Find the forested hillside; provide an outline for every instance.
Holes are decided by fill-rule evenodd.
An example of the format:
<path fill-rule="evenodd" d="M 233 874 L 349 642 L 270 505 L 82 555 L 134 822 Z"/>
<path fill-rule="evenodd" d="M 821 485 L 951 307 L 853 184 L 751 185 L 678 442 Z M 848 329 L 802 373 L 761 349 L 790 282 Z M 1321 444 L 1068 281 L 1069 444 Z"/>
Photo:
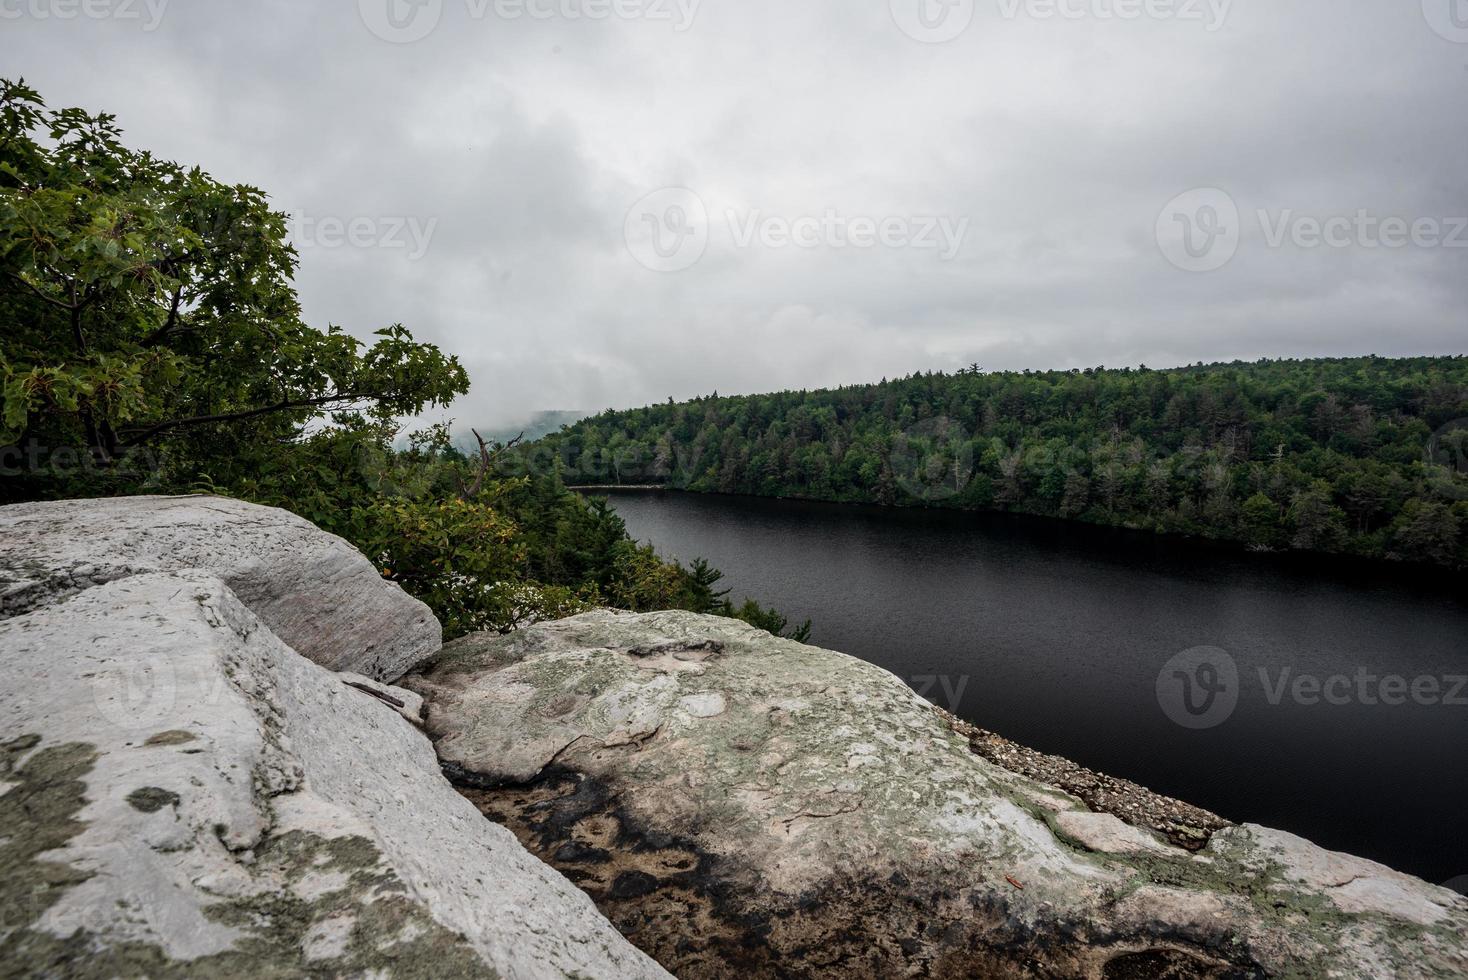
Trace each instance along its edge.
<path fill-rule="evenodd" d="M 1169 370 L 1132 369 L 1055 372 L 927 374 L 871 385 L 746 397 L 714 397 L 596 415 L 532 447 L 531 459 L 541 467 L 558 458 L 568 480 L 586 484 L 656 484 L 686 490 L 871 503 L 1001 510 L 1225 539 L 1261 549 L 1302 549 L 1462 566 L 1468 558 L 1468 357 L 1396 359 L 1367 358 L 1220 364 Z"/>

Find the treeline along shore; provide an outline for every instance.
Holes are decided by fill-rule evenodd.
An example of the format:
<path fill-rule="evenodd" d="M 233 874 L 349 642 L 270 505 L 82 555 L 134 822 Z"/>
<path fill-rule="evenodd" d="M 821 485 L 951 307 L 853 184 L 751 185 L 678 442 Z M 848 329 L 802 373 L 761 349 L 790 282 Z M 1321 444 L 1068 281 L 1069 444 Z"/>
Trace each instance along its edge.
<path fill-rule="evenodd" d="M 1468 357 L 1373 357 L 1203 365 L 1165 370 L 1139 368 L 987 373 L 975 366 L 953 374 L 931 373 L 836 389 L 700 399 L 601 413 L 523 448 L 512 465 L 559 468 L 568 485 L 587 489 L 652 488 L 900 506 L 932 506 L 1020 513 L 1221 540 L 1260 550 L 1296 550 L 1464 567 L 1468 555 Z"/>

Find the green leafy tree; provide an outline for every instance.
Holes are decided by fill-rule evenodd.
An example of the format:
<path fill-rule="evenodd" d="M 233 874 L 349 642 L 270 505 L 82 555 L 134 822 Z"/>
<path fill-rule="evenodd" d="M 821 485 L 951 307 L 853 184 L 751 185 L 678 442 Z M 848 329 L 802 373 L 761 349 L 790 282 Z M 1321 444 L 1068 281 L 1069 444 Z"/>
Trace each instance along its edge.
<path fill-rule="evenodd" d="M 681 609 L 736 615 L 715 585 L 721 576 L 702 562 L 688 570 L 634 544 L 608 504 L 569 492 L 556 467 L 506 475 L 497 469 L 508 447 L 485 447 L 476 460 L 455 449 L 444 427 L 398 442 L 398 418 L 448 403 L 469 386 L 458 360 L 390 325 L 368 345 L 336 328 L 321 331 L 304 324 L 293 286 L 297 257 L 286 238 L 286 220 L 257 188 L 221 184 L 205 174 L 126 147 L 113 117 L 71 109 L 51 111 L 25 83 L 0 81 L 0 473 L 0 502 L 155 490 L 216 492 L 291 510 L 354 543 L 378 564 L 382 574 L 429 604 L 451 637 L 478 630 L 504 631 L 611 603 L 638 610 Z M 609 473 L 633 470 L 659 454 L 637 442 L 613 438 Z M 753 604 L 748 613 L 774 625 L 780 617 Z"/>
<path fill-rule="evenodd" d="M 711 567 L 707 559 L 699 558 L 694 560 L 688 571 L 689 579 L 689 589 L 692 611 L 708 614 L 718 612 L 724 605 L 730 590 L 716 590 L 716 586 L 724 579 L 723 572 Z"/>
<path fill-rule="evenodd" d="M 1090 498 L 1090 482 L 1084 474 L 1078 471 L 1073 471 L 1064 478 L 1064 492 L 1059 508 L 1060 515 L 1069 518 L 1079 517 L 1086 509 Z"/>
<path fill-rule="evenodd" d="M 259 189 L 220 183 L 204 173 L 125 147 L 113 116 L 74 109 L 47 110 L 38 94 L 22 82 L 0 81 L 0 314 L 7 325 L 0 351 L 0 444 L 30 439 L 51 446 L 79 446 L 103 470 L 145 446 L 228 452 L 288 436 L 322 413 L 368 413 L 382 420 L 445 404 L 468 389 L 467 376 L 456 359 L 418 342 L 400 325 L 381 329 L 370 346 L 334 327 L 322 332 L 303 323 L 292 283 L 297 256 L 286 239 L 286 215 L 273 211 Z"/>
<path fill-rule="evenodd" d="M 786 636 L 798 642 L 809 642 L 812 632 L 812 623 L 808 620 L 799 627 L 791 628 L 788 618 L 773 610 L 765 609 L 753 600 L 747 600 L 743 606 L 731 609 L 728 614 L 776 636 Z"/>
<path fill-rule="evenodd" d="M 1440 501 L 1414 501 L 1408 503 L 1394 525 L 1392 537 L 1393 544 L 1403 557 L 1413 560 L 1448 564 L 1457 557 L 1461 532 L 1461 521 L 1448 504 Z"/>
<path fill-rule="evenodd" d="M 1344 512 L 1332 504 L 1331 487 L 1324 481 L 1317 481 L 1309 487 L 1297 492 L 1292 502 L 1289 515 L 1294 528 L 1292 544 L 1296 549 L 1324 551 L 1334 550 L 1345 537 Z"/>
<path fill-rule="evenodd" d="M 1253 547 L 1264 549 L 1273 549 L 1281 546 L 1284 541 L 1284 530 L 1281 518 L 1281 508 L 1267 494 L 1257 493 L 1243 503 L 1241 518 L 1243 531 L 1246 542 Z"/>

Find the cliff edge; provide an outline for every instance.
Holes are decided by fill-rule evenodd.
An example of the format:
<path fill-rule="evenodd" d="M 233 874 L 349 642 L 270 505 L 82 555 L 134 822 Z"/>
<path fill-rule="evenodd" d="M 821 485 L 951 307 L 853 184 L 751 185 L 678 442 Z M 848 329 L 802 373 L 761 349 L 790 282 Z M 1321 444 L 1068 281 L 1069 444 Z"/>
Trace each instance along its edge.
<path fill-rule="evenodd" d="M 0 609 L 0 785 L 0 977 L 667 977 L 656 964 L 626 943 L 585 896 L 479 813 L 447 783 L 417 722 L 418 700 L 371 677 L 420 660 L 438 649 L 438 623 L 344 543 L 283 512 L 212 498 L 140 499 L 0 508 Z"/>
<path fill-rule="evenodd" d="M 0 976 L 115 977 L 299 976 L 584 978 L 739 977 L 1308 978 L 1468 976 L 1468 899 L 1366 860 L 1327 852 L 1287 833 L 1227 821 L 1054 760 L 1036 758 L 942 714 L 889 673 L 849 657 L 774 637 L 737 621 L 678 613 L 593 613 L 504 636 L 473 636 L 441 648 L 437 621 L 345 543 L 283 512 L 203 496 L 21 505 L 0 512 Z"/>
<path fill-rule="evenodd" d="M 736 621 L 673 612 L 640 615 L 598 612 L 500 637 L 466 637 L 402 683 L 425 698 L 429 731 L 448 774 L 482 810 L 585 888 L 625 934 L 678 976 L 1141 978 L 1196 977 L 1460 977 L 1468 975 L 1468 899 L 1360 858 L 1329 853 L 1293 835 L 1255 826 L 1234 826 L 1187 807 L 1141 807 L 1140 816 L 1165 814 L 1158 832 L 1090 808 L 1078 797 L 976 755 L 970 734 L 885 671 L 850 657 L 777 638 Z"/>

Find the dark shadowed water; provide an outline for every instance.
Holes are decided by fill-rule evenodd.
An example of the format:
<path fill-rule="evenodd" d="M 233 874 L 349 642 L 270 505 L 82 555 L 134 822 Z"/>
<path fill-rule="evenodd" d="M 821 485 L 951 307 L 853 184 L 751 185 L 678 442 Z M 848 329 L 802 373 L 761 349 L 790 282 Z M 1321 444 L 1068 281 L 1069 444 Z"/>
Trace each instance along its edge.
<path fill-rule="evenodd" d="M 1442 883 L 1468 874 L 1465 811 L 1468 794 L 1468 598 L 1463 579 L 1377 567 L 1248 555 L 1150 535 L 999 515 L 893 510 L 773 500 L 634 492 L 610 494 L 633 536 L 685 561 L 702 556 L 724 571 L 736 597 L 754 596 L 816 626 L 813 642 L 885 667 L 963 718 L 1016 740 L 1216 811 L 1230 819 L 1274 826 Z"/>

